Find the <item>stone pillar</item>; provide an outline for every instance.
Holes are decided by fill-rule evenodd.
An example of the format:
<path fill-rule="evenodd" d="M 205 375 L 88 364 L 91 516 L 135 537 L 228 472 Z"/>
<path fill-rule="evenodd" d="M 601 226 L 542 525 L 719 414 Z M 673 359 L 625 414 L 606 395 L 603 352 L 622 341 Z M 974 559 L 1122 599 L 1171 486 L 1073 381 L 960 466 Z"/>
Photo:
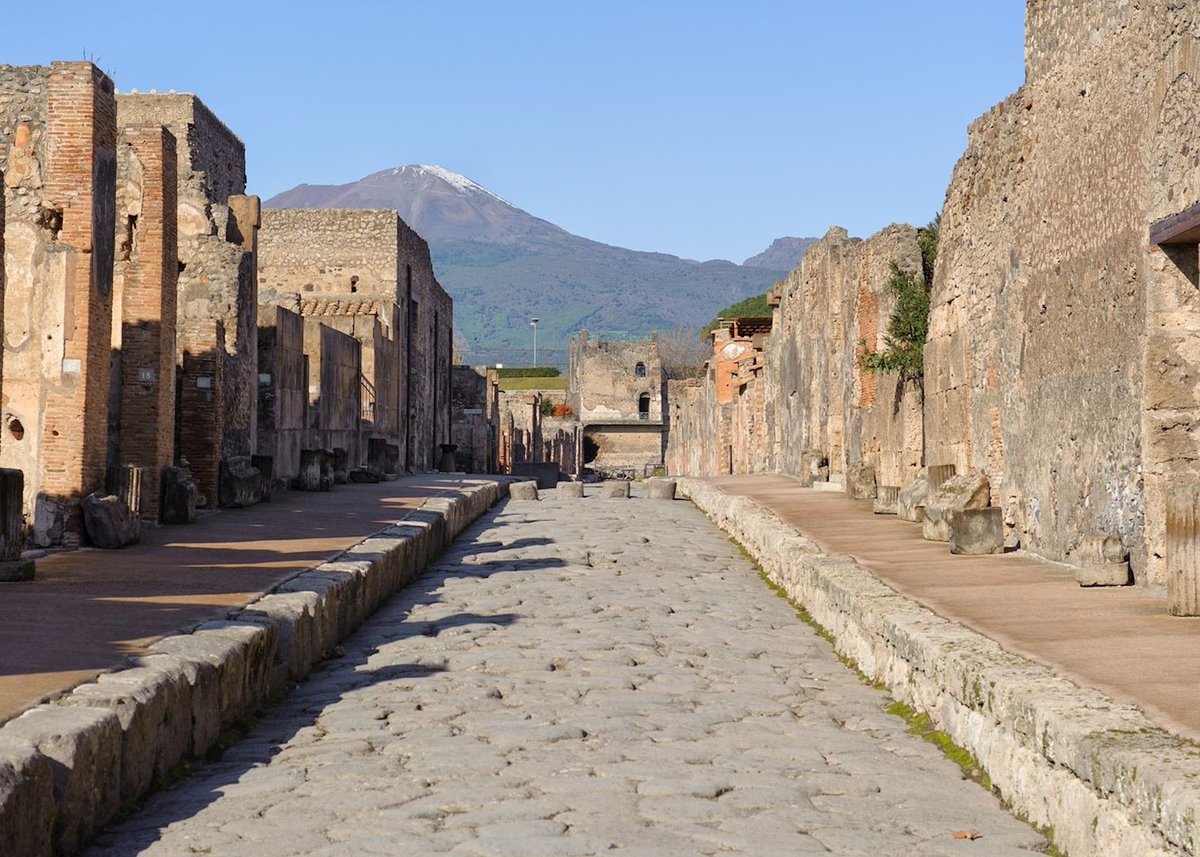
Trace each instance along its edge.
<path fill-rule="evenodd" d="M 1200 616 L 1200 485 L 1187 485 L 1170 489 L 1167 499 L 1166 550 L 1168 613 L 1175 616 Z"/>
<path fill-rule="evenodd" d="M 31 580 L 34 575 L 34 561 L 20 558 L 24 544 L 23 493 L 24 478 L 21 471 L 4 467 L 0 472 L 0 582 Z"/>
<path fill-rule="evenodd" d="M 116 225 L 118 250 L 114 275 L 116 300 L 113 345 L 121 354 L 117 461 L 147 468 L 151 475 L 143 481 L 144 490 L 139 498 L 128 498 L 130 507 L 147 520 L 158 520 L 160 499 L 157 487 L 174 458 L 176 302 L 177 258 L 177 190 L 175 137 L 160 125 L 123 128 L 118 153 L 119 183 L 119 221 Z"/>

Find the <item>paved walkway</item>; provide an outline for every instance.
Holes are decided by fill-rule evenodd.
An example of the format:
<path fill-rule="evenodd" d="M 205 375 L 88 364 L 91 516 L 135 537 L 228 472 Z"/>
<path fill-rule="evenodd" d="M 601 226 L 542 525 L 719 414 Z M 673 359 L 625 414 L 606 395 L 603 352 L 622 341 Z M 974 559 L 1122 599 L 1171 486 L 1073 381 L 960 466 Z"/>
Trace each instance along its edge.
<path fill-rule="evenodd" d="M 509 501 L 475 522 L 425 576 L 404 590 L 344 645 L 345 658 L 330 662 L 263 718 L 250 737 L 190 779 L 150 798 L 142 814 L 101 836 L 90 855 L 387 855 L 437 853 L 568 857 L 572 855 L 838 854 L 1027 855 L 1042 845 L 1041 837 L 1003 811 L 991 794 L 961 777 L 959 769 L 884 710 L 887 697 L 861 683 L 785 602 L 772 595 L 734 546 L 689 503 L 589 498 L 578 500 Z M 981 839 L 955 839 L 955 832 L 974 830 Z"/>
<path fill-rule="evenodd" d="M 999 642 L 1005 648 L 1048 667 L 1078 684 L 1098 689 L 1117 701 L 1135 705 L 1162 728 L 1200 742 L 1200 706 L 1195 705 L 1200 678 L 1200 619 L 1168 616 L 1165 600 L 1137 587 L 1079 588 L 1069 568 L 1019 553 L 983 557 L 951 556 L 945 544 L 923 541 L 919 526 L 888 516 L 873 515 L 868 501 L 852 501 L 842 494 L 801 488 L 794 479 L 773 475 L 720 477 L 710 481 L 730 493 L 753 497 L 829 553 L 849 555 L 893 588 L 947 619 L 961 623 Z"/>
<path fill-rule="evenodd" d="M 205 515 L 194 525 L 147 528 L 141 543 L 115 552 L 89 549 L 61 553 L 38 560 L 36 578 L 33 582 L 0 584 L 5 616 L 0 624 L 0 723 L 34 704 L 123 663 L 127 655 L 141 653 L 149 643 L 178 628 L 193 625 L 250 602 L 281 579 L 317 565 L 400 518 L 426 497 L 459 485 L 458 477 L 429 475 L 376 484 L 338 486 L 330 493 L 285 492 L 276 494 L 271 503 Z"/>

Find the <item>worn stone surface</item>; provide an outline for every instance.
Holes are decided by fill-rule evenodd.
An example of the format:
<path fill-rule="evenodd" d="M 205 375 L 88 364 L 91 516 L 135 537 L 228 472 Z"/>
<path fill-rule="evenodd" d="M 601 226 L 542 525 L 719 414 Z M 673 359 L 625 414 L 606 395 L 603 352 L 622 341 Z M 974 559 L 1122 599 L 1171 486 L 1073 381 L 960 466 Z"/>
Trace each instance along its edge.
<path fill-rule="evenodd" d="M 188 524 L 196 520 L 200 496 L 198 487 L 193 479 L 189 468 L 185 466 L 172 466 L 165 470 L 163 476 L 161 517 L 164 524 Z"/>
<path fill-rule="evenodd" d="M 845 489 L 848 496 L 853 499 L 875 499 L 877 492 L 875 470 L 873 466 L 868 463 L 860 461 L 849 465 L 846 472 Z"/>
<path fill-rule="evenodd" d="M 584 485 L 580 482 L 568 482 L 564 481 L 557 484 L 556 489 L 556 497 L 560 499 L 578 499 L 584 497 Z"/>
<path fill-rule="evenodd" d="M 263 492 L 263 475 L 251 462 L 251 455 L 232 457 L 221 461 L 218 489 L 219 493 L 218 504 L 226 508 L 243 508 L 254 505 L 262 500 Z"/>
<path fill-rule="evenodd" d="M 0 736 L 0 853 L 8 855 L 40 855 L 53 853 L 54 843 L 53 835 L 55 818 L 54 775 L 54 763 L 49 756 L 43 755 L 27 740 Z"/>
<path fill-rule="evenodd" d="M 1043 838 L 1001 810 L 995 798 L 969 781 L 936 748 L 907 733 L 905 723 L 883 711 L 887 698 L 860 682 L 786 603 L 773 597 L 735 547 L 687 503 L 603 504 L 581 519 L 577 502 L 548 499 L 535 508 L 508 503 L 471 528 L 423 578 L 392 601 L 344 646 L 345 655 L 304 684 L 260 722 L 248 738 L 191 779 L 150 798 L 141 814 L 100 837 L 89 855 L 161 855 L 204 852 L 241 857 L 274 853 L 301 855 L 418 853 L 588 855 L 612 852 L 649 855 L 846 853 L 954 855 L 985 848 L 989 855 L 1037 853 Z M 954 832 L 974 829 L 983 837 L 975 844 L 953 839 Z"/>
<path fill-rule="evenodd" d="M 732 496 L 701 480 L 685 479 L 679 487 L 758 560 L 773 581 L 795 597 L 836 640 L 837 650 L 902 700 L 930 714 L 934 723 L 978 759 L 1005 800 L 1035 823 L 1053 828 L 1056 846 L 1065 853 L 1120 855 L 1126 857 L 1190 853 L 1197 836 L 1200 799 L 1192 785 L 1200 774 L 1192 743 L 1161 730 L 1133 706 L 1119 703 L 1100 692 L 1074 684 L 1055 671 L 1004 650 L 1000 644 L 938 614 L 905 597 L 845 556 L 824 556 L 815 545 L 749 497 Z"/>
<path fill-rule="evenodd" d="M 523 481 L 509 484 L 509 495 L 512 500 L 538 500 L 538 483 L 534 481 Z"/>
<path fill-rule="evenodd" d="M 896 515 L 898 510 L 898 502 L 899 488 L 896 486 L 878 486 L 876 496 L 872 505 L 873 512 L 876 514 L 883 514 Z"/>
<path fill-rule="evenodd" d="M 120 548 L 137 541 L 140 533 L 140 522 L 121 498 L 114 495 L 102 496 L 91 494 L 81 500 L 81 509 L 88 538 L 95 547 L 110 549 Z"/>
<path fill-rule="evenodd" d="M 1080 585 L 1086 587 L 1109 586 L 1123 586 L 1130 585 L 1134 580 L 1128 562 L 1123 562 L 1083 565 L 1075 567 L 1075 576 Z"/>
<path fill-rule="evenodd" d="M 913 482 L 907 487 L 900 490 L 897 496 L 896 514 L 902 520 L 917 523 L 922 523 L 925 505 L 930 492 L 926 468 L 921 468 Z"/>
<path fill-rule="evenodd" d="M 630 482 L 623 480 L 608 480 L 601 484 L 599 496 L 603 498 L 630 498 Z"/>
<path fill-rule="evenodd" d="M 676 499 L 676 480 L 665 478 L 652 478 L 645 481 L 642 487 L 644 499 L 661 500 L 672 500 Z"/>
<path fill-rule="evenodd" d="M 116 812 L 120 798 L 120 727 L 117 716 L 112 711 L 85 707 L 46 705 L 32 709 L 4 725 L 4 738 L 28 741 L 43 755 L 54 762 L 53 771 L 55 805 L 53 838 L 56 852 L 73 854 Z M 42 818 L 34 817 L 26 822 L 36 826 L 42 823 Z"/>
<path fill-rule="evenodd" d="M 948 519 L 948 539 L 950 552 L 956 554 L 977 555 L 1003 553 L 1005 545 L 1004 540 L 1003 510 L 997 507 L 989 507 L 981 509 L 968 509 L 950 512 Z"/>
<path fill-rule="evenodd" d="M 981 474 L 964 474 L 947 478 L 939 487 L 931 491 L 926 499 L 922 523 L 924 539 L 934 541 L 948 541 L 950 537 L 950 519 L 954 513 L 971 509 L 982 509 L 988 505 L 990 493 L 989 483 L 986 477 Z"/>

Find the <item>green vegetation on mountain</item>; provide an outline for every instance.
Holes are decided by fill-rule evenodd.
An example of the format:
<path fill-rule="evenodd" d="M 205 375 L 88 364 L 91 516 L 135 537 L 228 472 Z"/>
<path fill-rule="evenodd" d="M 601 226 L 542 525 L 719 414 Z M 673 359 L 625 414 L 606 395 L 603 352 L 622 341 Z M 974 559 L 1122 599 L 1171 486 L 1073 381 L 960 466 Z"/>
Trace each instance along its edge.
<path fill-rule="evenodd" d="M 701 329 L 700 335 L 703 337 L 718 327 L 721 319 L 768 317 L 772 316 L 772 309 L 767 302 L 767 296 L 765 292 L 762 294 L 753 296 L 733 304 L 719 311 L 715 317 Z"/>

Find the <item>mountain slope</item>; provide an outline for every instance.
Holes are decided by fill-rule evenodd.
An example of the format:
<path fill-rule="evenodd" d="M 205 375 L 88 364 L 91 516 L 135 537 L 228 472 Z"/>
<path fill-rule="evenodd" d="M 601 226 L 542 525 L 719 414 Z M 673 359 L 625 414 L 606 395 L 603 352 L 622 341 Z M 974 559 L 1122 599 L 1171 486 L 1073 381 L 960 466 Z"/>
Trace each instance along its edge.
<path fill-rule="evenodd" d="M 762 252 L 745 260 L 742 264 L 746 266 L 762 268 L 778 272 L 789 272 L 799 265 L 805 250 L 819 239 L 804 237 L 782 237 L 774 240 L 770 246 Z"/>
<path fill-rule="evenodd" d="M 771 270 L 736 265 L 727 261 L 695 262 L 666 254 L 635 251 L 607 245 L 577 236 L 516 207 L 467 178 L 439 167 L 410 165 L 381 171 L 346 185 L 301 185 L 265 201 L 270 207 L 394 208 L 429 243 L 438 279 L 455 300 L 455 320 L 466 359 L 475 362 L 525 362 L 528 355 L 519 352 L 532 346 L 530 319 L 537 317 L 540 361 L 565 360 L 566 341 L 579 329 L 644 337 L 654 331 L 685 327 L 698 329 L 723 305 L 766 290 L 778 276 Z"/>

